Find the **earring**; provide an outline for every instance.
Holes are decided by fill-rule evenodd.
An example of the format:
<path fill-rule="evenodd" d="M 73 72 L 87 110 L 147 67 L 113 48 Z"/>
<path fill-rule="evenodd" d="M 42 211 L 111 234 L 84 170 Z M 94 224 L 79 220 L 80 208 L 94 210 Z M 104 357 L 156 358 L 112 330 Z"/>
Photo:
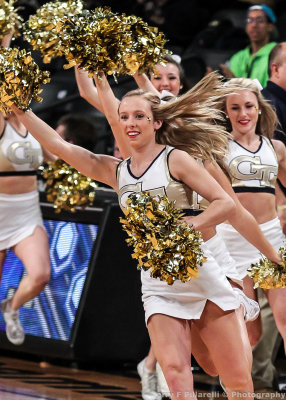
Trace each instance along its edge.
<path fill-rule="evenodd" d="M 226 115 L 226 119 L 229 119 L 229 117 L 230 116 Z"/>
<path fill-rule="evenodd" d="M 261 110 L 260 111 L 259 109 L 258 114 L 261 115 Z"/>

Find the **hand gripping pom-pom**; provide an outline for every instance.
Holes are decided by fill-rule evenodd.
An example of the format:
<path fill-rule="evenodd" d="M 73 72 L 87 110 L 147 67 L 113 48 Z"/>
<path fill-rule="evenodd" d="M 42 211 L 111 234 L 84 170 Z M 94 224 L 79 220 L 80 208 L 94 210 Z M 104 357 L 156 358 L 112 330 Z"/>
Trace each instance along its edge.
<path fill-rule="evenodd" d="M 151 197 L 148 192 L 143 192 L 130 195 L 127 201 L 127 206 L 125 217 L 120 220 L 129 237 L 126 240 L 128 244 L 133 246 L 133 252 L 132 257 L 138 260 L 138 269 L 150 270 L 150 276 L 166 282 L 171 286 L 177 279 L 186 282 L 197 277 L 199 272 L 198 266 L 202 266 L 206 259 L 201 248 L 202 239 L 201 233 L 195 231 L 187 224 L 181 220 L 183 213 L 174 206 L 174 202 L 170 202 L 166 196 Z"/>
<path fill-rule="evenodd" d="M 263 257 L 255 264 L 251 264 L 251 266 L 248 270 L 248 275 L 253 279 L 254 283 L 254 289 L 259 287 L 264 289 L 285 288 L 286 286 L 286 247 L 282 246 L 279 250 L 282 258 L 282 262 L 281 265 L 274 262 L 264 257 Z"/>
<path fill-rule="evenodd" d="M 93 204 L 95 196 L 96 189 L 98 185 L 95 181 L 85 176 L 61 160 L 60 159 L 53 162 L 49 162 L 47 167 L 41 167 L 43 176 L 46 180 L 46 192 L 48 201 L 54 204 L 55 212 L 58 213 L 62 210 L 73 212 L 75 212 L 77 207 L 84 209 L 86 207 Z"/>
<path fill-rule="evenodd" d="M 4 115 L 11 110 L 11 105 L 14 104 L 19 108 L 25 111 L 29 109 L 30 104 L 32 100 L 41 101 L 41 97 L 38 96 L 42 90 L 40 86 L 50 81 L 49 75 L 49 71 L 41 71 L 38 66 L 34 61 L 30 53 L 25 50 L 21 50 L 15 47 L 16 48 L 0 48 L 0 110 Z"/>

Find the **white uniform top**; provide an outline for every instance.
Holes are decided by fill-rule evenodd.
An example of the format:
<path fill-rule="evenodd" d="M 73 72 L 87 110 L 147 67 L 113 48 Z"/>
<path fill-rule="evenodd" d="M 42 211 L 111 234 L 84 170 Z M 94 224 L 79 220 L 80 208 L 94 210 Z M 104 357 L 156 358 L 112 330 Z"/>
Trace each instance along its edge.
<path fill-rule="evenodd" d="M 229 140 L 229 153 L 227 160 L 230 170 L 230 176 L 232 185 L 235 192 L 263 192 L 275 194 L 275 186 L 278 170 L 278 160 L 274 149 L 269 139 L 260 135 L 260 144 L 257 150 L 253 152 L 246 149 L 235 141 Z M 247 270 L 252 263 L 258 262 L 261 257 L 261 252 L 251 244 L 229 224 L 223 223 L 216 227 L 219 234 L 224 240 L 231 257 L 235 260 L 237 272 L 242 280 L 247 275 Z M 281 247 L 285 238 L 283 234 L 281 226 L 277 217 L 260 225 L 262 232 L 276 250 Z"/>
<path fill-rule="evenodd" d="M 10 194 L 0 193 L 0 251 L 14 246 L 33 233 L 37 226 L 43 227 L 38 192 L 35 190 L 31 192 L 18 194 Z M 5 127 L 0 136 L 0 188 L 1 186 L 1 176 L 31 175 L 36 173 L 36 170 L 42 162 L 43 158 L 40 144 L 39 144 L 28 131 L 24 137 L 17 132 L 7 121 Z"/>
<path fill-rule="evenodd" d="M 151 277 L 149 271 L 141 270 L 142 290 L 146 324 L 149 317 L 154 314 L 158 313 L 189 320 L 200 318 L 207 300 L 212 301 L 224 310 L 231 310 L 239 307 L 239 302 L 235 294 L 221 269 L 215 261 L 205 243 L 201 244 L 208 261 L 199 268 L 199 277 L 185 283 L 176 280 L 172 285 L 168 285 L 167 283 Z M 168 165 L 168 157 L 173 148 L 167 146 L 157 156 L 141 176 L 137 177 L 133 175 L 130 166 L 130 159 L 125 160 L 119 164 L 117 173 L 119 192 L 119 204 L 124 211 L 126 205 L 126 201 L 129 195 L 135 192 L 148 191 L 152 196 L 166 194 L 171 201 L 176 201 L 176 207 L 184 210 L 190 208 L 190 202 L 192 198 L 192 192 L 187 186 L 173 178 L 170 173 Z"/>
<path fill-rule="evenodd" d="M 192 209 L 196 212 L 198 213 L 204 211 L 209 205 L 210 204 L 209 201 L 204 198 L 200 195 L 194 191 L 193 190 L 192 197 Z M 196 158 L 196 161 L 202 166 L 204 166 L 203 160 Z"/>
<path fill-rule="evenodd" d="M 263 136 L 260 136 L 260 144 L 258 149 L 254 152 L 251 151 L 245 148 L 234 140 L 229 140 L 229 152 L 226 161 L 229 167 L 232 186 L 235 192 L 266 192 L 275 194 L 275 184 L 277 179 L 278 167 L 277 157 L 274 149 L 269 139 Z"/>
<path fill-rule="evenodd" d="M 25 136 L 20 135 L 7 121 L 5 127 L 0 137 L 0 172 L 13 171 L 35 171 L 43 161 L 43 156 L 41 147 L 38 141 L 27 131 Z"/>
<path fill-rule="evenodd" d="M 167 195 L 170 201 L 176 201 L 176 207 L 180 209 L 189 209 L 192 197 L 192 194 L 190 190 L 188 195 L 183 184 L 171 176 L 168 165 L 168 159 L 170 152 L 175 148 L 167 146 L 163 149 L 153 161 L 143 174 L 139 178 L 133 175 L 130 169 L 130 158 L 126 159 L 119 165 L 117 174 L 119 190 L 119 204 L 123 211 L 126 207 L 126 200 L 131 193 L 137 193 L 143 191 L 149 191 L 151 196 L 162 195 L 160 196 Z M 155 173 L 156 171 L 160 171 L 160 173 Z"/>

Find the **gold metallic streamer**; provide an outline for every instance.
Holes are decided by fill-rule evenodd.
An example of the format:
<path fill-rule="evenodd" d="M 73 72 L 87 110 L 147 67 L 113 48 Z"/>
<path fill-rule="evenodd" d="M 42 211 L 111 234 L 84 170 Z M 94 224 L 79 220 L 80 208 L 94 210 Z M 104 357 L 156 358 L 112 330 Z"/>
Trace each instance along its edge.
<path fill-rule="evenodd" d="M 96 189 L 98 185 L 95 181 L 85 176 L 70 166 L 62 160 L 59 159 L 53 162 L 49 162 L 47 167 L 41 167 L 43 177 L 46 179 L 46 192 L 48 201 L 54 204 L 55 212 L 58 213 L 64 210 L 74 212 L 76 211 L 76 207 L 84 208 L 93 203 L 95 196 Z"/>
<path fill-rule="evenodd" d="M 206 260 L 201 247 L 202 240 L 201 233 L 195 231 L 186 223 L 181 220 L 183 214 L 181 210 L 175 208 L 174 202 L 170 202 L 166 196 L 151 197 L 148 191 L 130 195 L 127 201 L 127 206 L 125 217 L 120 219 L 124 229 L 130 237 L 126 239 L 128 245 L 133 246 L 133 252 L 132 257 L 138 260 L 138 269 L 149 270 L 151 276 L 172 285 L 176 279 L 186 282 L 197 277 L 199 272 L 198 267 L 202 265 Z"/>
<path fill-rule="evenodd" d="M 10 110 L 11 105 L 14 104 L 19 108 L 25 111 L 29 109 L 30 104 L 32 100 L 42 101 L 42 99 L 39 95 L 43 89 L 39 88 L 41 84 L 45 84 L 50 81 L 49 75 L 49 71 L 41 71 L 33 59 L 30 52 L 28 52 L 24 49 L 21 50 L 15 47 L 16 48 L 0 48 L 0 110 L 3 114 L 7 114 Z"/>
<path fill-rule="evenodd" d="M 79 14 L 83 11 L 83 2 L 80 0 L 71 0 L 67 1 L 52 1 L 45 4 L 37 10 L 36 14 L 30 16 L 23 26 L 23 33 L 24 39 L 30 43 L 34 50 L 39 50 L 42 54 L 44 63 L 49 63 L 53 57 L 62 56 L 63 54 L 61 45 L 61 41 L 58 35 L 56 28 L 57 23 L 62 19 L 68 18 L 74 15 Z"/>
<path fill-rule="evenodd" d="M 21 32 L 19 32 L 22 27 L 23 18 L 19 15 L 18 16 L 18 12 L 19 8 L 15 8 L 14 3 L 18 0 L 11 0 L 7 1 L 3 0 L 0 0 L 0 40 L 2 40 L 4 36 L 6 36 L 13 28 L 14 30 L 14 36 L 19 36 Z"/>
<path fill-rule="evenodd" d="M 248 274 L 254 281 L 254 289 L 259 287 L 264 289 L 285 288 L 286 286 L 286 247 L 283 246 L 278 250 L 282 257 L 282 264 L 280 265 L 264 257 L 263 257 L 255 264 L 251 264 L 251 266 L 248 270 Z"/>
<path fill-rule="evenodd" d="M 141 18 L 134 16 L 128 16 L 124 14 L 114 14 L 109 7 L 99 7 L 94 10 L 86 10 L 80 15 L 75 15 L 65 20 L 59 21 L 57 27 L 65 53 L 66 58 L 69 63 L 65 68 L 69 68 L 78 64 L 82 68 L 88 71 L 90 75 L 97 74 L 101 71 L 108 75 L 125 74 L 131 75 L 138 71 L 139 73 L 153 71 L 155 65 L 162 60 L 165 55 L 171 53 L 163 47 L 166 41 L 162 32 L 158 32 L 157 28 L 148 26 Z"/>

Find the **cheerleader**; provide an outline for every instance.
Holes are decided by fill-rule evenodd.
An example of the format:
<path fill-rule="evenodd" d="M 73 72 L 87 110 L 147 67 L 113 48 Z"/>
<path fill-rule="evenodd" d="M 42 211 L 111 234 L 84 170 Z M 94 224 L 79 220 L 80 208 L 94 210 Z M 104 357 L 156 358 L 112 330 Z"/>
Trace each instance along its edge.
<path fill-rule="evenodd" d="M 17 118 L 12 111 L 5 118 L 0 112 L 0 271 L 5 260 L 7 250 L 12 249 L 16 256 L 22 261 L 27 272 L 21 280 L 19 285 L 12 296 L 1 302 L 1 309 L 6 325 L 6 334 L 9 341 L 15 345 L 20 345 L 24 342 L 25 334 L 19 318 L 19 308 L 28 301 L 39 295 L 49 281 L 50 275 L 50 265 L 48 237 L 43 225 L 37 188 L 37 169 L 44 159 L 54 159 L 52 155 L 44 152 L 37 141 Z M 2 47 L 8 47 L 13 35 L 12 31 L 2 39 Z"/>
<path fill-rule="evenodd" d="M 248 360 L 249 371 L 251 370 L 252 358 L 252 353 L 244 321 L 254 320 L 259 315 L 259 306 L 256 302 L 246 297 L 241 290 L 242 282 L 237 273 L 234 262 L 231 258 L 223 241 L 218 237 L 214 228 L 202 231 L 203 237 L 209 249 L 224 272 L 230 280 L 241 303 L 241 309 L 237 311 L 243 340 Z M 104 111 L 113 131 L 116 140 L 120 145 L 120 151 L 126 157 L 131 153 L 130 144 L 121 134 L 121 130 L 118 126 L 118 119 L 117 115 L 118 101 L 114 96 L 108 83 L 103 75 L 99 81 L 95 76 L 97 88 L 93 86 L 92 82 L 83 71 L 77 70 L 76 75 L 82 96 L 96 107 L 100 107 Z M 204 166 L 220 184 L 233 198 L 236 203 L 236 213 L 232 217 L 231 224 L 264 253 L 268 255 L 271 259 L 281 261 L 276 252 L 263 235 L 255 220 L 241 205 L 235 195 L 228 180 L 219 167 L 212 162 L 205 161 Z M 160 391 L 166 398 L 170 394 L 160 367 L 151 348 L 147 357 L 138 364 L 137 369 L 141 379 L 142 387 L 142 396 L 144 400 L 156 400 Z M 180 79 L 180 71 L 175 61 L 166 66 L 161 66 L 158 72 L 160 79 L 154 79 L 152 84 L 145 74 L 135 77 L 137 83 L 146 89 L 150 89 L 157 94 L 162 90 L 168 89 L 174 91 L 167 94 L 177 95 L 182 87 Z M 199 336 L 199 330 L 194 327 L 192 334 L 195 345 L 192 349 L 193 354 L 198 362 L 208 374 L 216 376 L 218 373 L 211 359 L 209 352 Z M 180 139 L 176 136 L 160 137 L 161 143 L 169 143 L 176 147 L 180 144 L 180 148 L 187 151 L 191 154 L 196 154 L 197 143 L 195 139 L 189 144 L 189 132 L 180 132 Z M 213 94 L 209 87 L 206 92 L 203 83 L 194 87 L 192 102 L 197 101 L 201 103 Z M 191 201 L 193 215 L 199 213 L 208 207 L 208 202 L 193 191 Z M 224 143 L 220 142 L 217 146 L 223 149 Z M 217 159 L 221 164 L 223 160 Z M 169 82 L 173 83 L 173 87 Z"/>
<path fill-rule="evenodd" d="M 207 209 L 198 215 L 187 217 L 187 221 L 197 230 L 206 230 L 231 217 L 235 210 L 234 202 L 204 168 L 185 152 L 158 142 L 158 137 L 169 134 L 166 126 L 173 122 L 175 131 L 179 116 L 188 100 L 183 95 L 170 104 L 160 105 L 158 97 L 139 91 L 126 94 L 119 106 L 119 124 L 131 147 L 131 158 L 122 161 L 108 155 L 94 155 L 86 150 L 62 140 L 55 131 L 29 111 L 25 113 L 13 106 L 17 117 L 44 147 L 86 175 L 112 187 L 119 193 L 119 202 L 123 210 L 129 193 L 144 190 L 166 193 L 170 200 L 176 200 L 176 207 L 183 209 L 190 209 L 190 194 L 193 189 L 209 202 Z M 195 397 L 190 361 L 192 347 L 191 334 L 193 324 L 198 326 L 201 336 L 209 349 L 216 368 L 227 388 L 229 398 L 242 394 L 247 398 L 251 398 L 253 389 L 247 357 L 245 353 L 238 320 L 235 311 L 239 306 L 239 301 L 228 281 L 205 244 L 202 245 L 208 260 L 200 270 L 199 277 L 187 283 L 177 281 L 169 287 L 165 282 L 150 277 L 148 272 L 142 272 L 142 290 L 146 321 L 154 353 L 164 372 L 169 388 L 175 399 L 181 397 Z M 225 140 L 224 130 L 205 121 L 199 130 L 204 133 L 199 147 L 210 153 L 209 134 Z M 203 119 L 210 111 L 215 118 L 215 108 L 202 108 L 198 103 L 194 106 Z M 184 129 L 188 129 L 188 119 L 182 118 Z M 224 330 L 220 329 L 223 322 Z"/>
<path fill-rule="evenodd" d="M 255 218 L 265 236 L 277 251 L 283 245 L 285 238 L 277 214 L 275 206 L 275 184 L 278 177 L 285 186 L 286 182 L 286 150 L 283 143 L 272 138 L 277 118 L 275 112 L 267 101 L 263 97 L 256 83 L 248 78 L 234 78 L 225 84 L 228 89 L 232 89 L 234 93 L 226 97 L 224 106 L 228 127 L 233 137 L 229 141 L 229 151 L 226 159 L 230 172 L 231 184 L 240 202 Z M 238 272 L 244 283 L 244 288 L 246 295 L 256 300 L 256 293 L 253 287 L 253 280 L 247 275 L 247 270 L 252 263 L 256 263 L 261 257 L 260 253 L 236 231 L 229 224 L 225 223 L 218 227 L 219 234 L 223 237 L 231 255 L 235 260 Z M 264 290 L 273 313 L 277 327 L 284 341 L 284 347 L 286 340 L 286 318 L 284 310 L 284 306 L 286 299 L 286 288 Z M 248 330 L 250 337 L 257 341 L 261 333 L 260 319 L 248 324 Z"/>

